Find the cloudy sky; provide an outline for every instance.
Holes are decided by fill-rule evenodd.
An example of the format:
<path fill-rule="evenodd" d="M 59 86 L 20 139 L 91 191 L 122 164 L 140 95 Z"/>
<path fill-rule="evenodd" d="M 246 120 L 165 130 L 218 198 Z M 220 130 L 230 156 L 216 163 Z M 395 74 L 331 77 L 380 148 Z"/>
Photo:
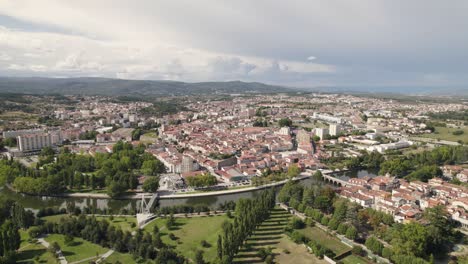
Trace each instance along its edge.
<path fill-rule="evenodd" d="M 0 0 L 0 76 L 46 76 L 50 77 L 97 76 L 131 79 L 162 79 L 192 81 L 244 80 L 305 87 L 328 86 L 414 86 L 467 87 L 468 79 L 468 0 L 435 1 L 429 0 L 290 0 L 286 1 L 252 0 L 225 1 L 221 0 L 98 0 Z"/>

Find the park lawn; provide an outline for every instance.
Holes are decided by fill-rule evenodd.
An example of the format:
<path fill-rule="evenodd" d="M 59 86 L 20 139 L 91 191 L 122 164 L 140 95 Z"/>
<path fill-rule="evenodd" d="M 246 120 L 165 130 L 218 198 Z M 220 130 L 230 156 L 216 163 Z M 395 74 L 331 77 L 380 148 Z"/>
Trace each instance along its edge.
<path fill-rule="evenodd" d="M 326 262 L 309 253 L 305 246 L 297 244 L 290 240 L 284 232 L 284 229 L 291 216 L 288 212 L 278 208 L 276 208 L 271 211 L 270 217 L 260 225 L 246 241 L 245 245 L 239 252 L 234 259 L 233 263 L 264 263 L 258 256 L 258 250 L 261 248 L 266 248 L 271 247 L 274 257 L 274 262 L 284 264 L 306 264 L 310 263 L 325 264 Z"/>
<path fill-rule="evenodd" d="M 466 127 L 455 128 L 441 127 L 435 127 L 435 132 L 433 133 L 420 135 L 423 137 L 437 139 L 451 141 L 458 142 L 456 141 L 461 140 L 464 142 L 468 142 L 468 126 L 464 126 Z M 451 133 L 458 130 L 461 130 L 465 132 L 461 135 L 454 135 Z"/>
<path fill-rule="evenodd" d="M 306 237 L 309 239 L 314 241 L 328 248 L 333 251 L 336 255 L 339 255 L 347 251 L 351 250 L 351 248 L 346 245 L 332 235 L 330 235 L 325 232 L 321 229 L 315 226 L 313 227 L 307 227 L 301 230 L 297 230 L 300 232 Z"/>
<path fill-rule="evenodd" d="M 283 236 L 275 247 L 273 251 L 276 255 L 275 256 L 275 263 L 288 264 L 307 264 L 311 263 L 318 264 L 327 264 L 326 260 L 321 260 L 307 250 L 307 248 L 303 245 L 296 244 L 283 234 Z M 290 253 L 286 253 L 286 251 Z"/>
<path fill-rule="evenodd" d="M 20 238 L 21 240 L 20 245 L 20 249 L 26 246 L 31 244 L 29 240 L 30 240 L 30 237 L 27 230 L 19 229 Z"/>
<path fill-rule="evenodd" d="M 57 214 L 59 215 L 54 215 L 41 217 L 41 219 L 47 222 L 55 223 L 59 223 L 61 218 L 72 217 L 67 214 Z"/>
<path fill-rule="evenodd" d="M 129 216 L 127 217 L 120 217 L 114 216 L 113 220 L 111 221 L 109 216 L 96 216 L 97 221 L 98 220 L 107 220 L 110 224 L 111 225 L 116 227 L 117 228 L 121 228 L 123 232 L 127 231 L 131 232 L 137 230 L 136 223 L 137 225 L 136 217 Z M 132 227 L 132 223 L 136 224 L 134 225 L 136 226 Z"/>
<path fill-rule="evenodd" d="M 129 231 L 131 232 L 136 230 L 137 229 L 136 224 L 136 217 L 129 216 L 127 217 L 117 217 L 115 216 L 113 221 L 110 221 L 109 216 L 95 216 L 97 220 L 106 220 L 112 225 L 118 228 L 119 227 L 124 231 Z M 67 214 L 61 214 L 57 215 L 47 216 L 40 218 L 46 222 L 59 223 L 61 218 L 71 217 L 75 217 L 76 216 L 71 216 Z M 132 223 L 135 223 L 135 227 L 132 228 Z"/>
<path fill-rule="evenodd" d="M 39 243 L 34 243 L 36 244 L 29 244 L 24 247 L 19 249 L 16 261 L 16 263 L 56 263 L 58 262 L 54 255 L 50 252 L 43 246 Z M 39 262 L 35 262 L 36 259 Z"/>
<path fill-rule="evenodd" d="M 65 257 L 69 263 L 93 257 L 96 257 L 97 254 L 102 254 L 108 251 L 110 249 L 105 248 L 82 239 L 78 237 L 75 237 L 72 245 L 65 245 L 64 240 L 65 236 L 58 234 L 51 234 L 44 239 L 51 244 L 54 242 L 58 243 Z"/>
<path fill-rule="evenodd" d="M 137 263 L 130 254 L 126 253 L 114 252 L 114 253 L 104 260 L 103 263 L 108 264 L 113 264 L 118 262 L 116 261 L 118 261 L 123 264 L 135 264 Z"/>
<path fill-rule="evenodd" d="M 212 215 L 210 216 L 196 216 L 187 218 L 183 217 L 179 218 L 175 218 L 175 226 L 172 230 L 168 230 L 165 224 L 167 220 L 163 218 L 158 218 L 145 227 L 145 231 L 152 233 L 154 225 L 158 226 L 162 240 L 165 244 L 176 246 L 176 251 L 184 256 L 193 260 L 195 259 L 196 250 L 204 250 L 204 260 L 211 262 L 216 259 L 216 251 L 218 234 L 221 234 L 221 226 L 224 221 L 229 221 L 228 217 L 224 215 Z M 206 248 L 202 247 L 201 242 L 202 240 L 206 240 L 211 246 Z M 176 241 L 171 240 L 168 236 L 169 233 L 172 233 L 179 239 Z"/>
<path fill-rule="evenodd" d="M 343 264 L 369 264 L 373 263 L 373 262 L 363 257 L 354 255 L 350 255 L 340 260 Z"/>

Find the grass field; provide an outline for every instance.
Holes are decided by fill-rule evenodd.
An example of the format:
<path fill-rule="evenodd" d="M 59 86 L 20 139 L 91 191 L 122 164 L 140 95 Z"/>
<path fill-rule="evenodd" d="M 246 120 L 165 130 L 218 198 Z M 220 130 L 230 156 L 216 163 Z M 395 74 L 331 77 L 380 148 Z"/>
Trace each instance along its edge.
<path fill-rule="evenodd" d="M 96 216 L 96 219 L 99 220 L 107 220 L 112 226 L 119 227 L 125 232 L 125 231 L 129 231 L 131 232 L 136 230 L 137 229 L 136 225 L 137 223 L 136 221 L 136 217 L 114 217 L 112 221 L 110 219 L 108 216 Z M 132 223 L 136 224 L 135 225 L 135 227 L 132 227 Z"/>
<path fill-rule="evenodd" d="M 51 234 L 46 237 L 45 240 L 50 243 L 57 242 L 59 245 L 65 257 L 69 263 L 85 259 L 92 257 L 96 257 L 97 254 L 102 254 L 108 251 L 109 249 L 104 248 L 100 246 L 89 242 L 80 238 L 76 237 L 74 238 L 74 242 L 70 245 L 65 245 L 64 240 L 64 236 L 57 234 Z"/>
<path fill-rule="evenodd" d="M 339 255 L 345 252 L 350 250 L 351 248 L 344 244 L 335 237 L 331 235 L 328 234 L 321 229 L 315 226 L 316 227 L 307 227 L 299 231 L 311 240 L 315 241 L 320 244 L 328 248 L 333 251 L 336 255 Z"/>
<path fill-rule="evenodd" d="M 136 217 L 130 217 L 132 216 L 126 217 L 114 217 L 113 221 L 111 221 L 109 216 L 96 216 L 97 221 L 98 220 L 106 220 L 112 225 L 116 227 L 121 227 L 123 232 L 124 231 L 129 231 L 131 232 L 136 230 L 137 229 L 136 224 Z M 55 223 L 59 223 L 60 219 L 66 217 L 73 217 L 75 216 L 70 216 L 67 214 L 61 214 L 59 215 L 47 216 L 40 218 L 43 220 L 49 222 Z M 132 227 L 132 223 L 135 223 L 135 227 Z"/>
<path fill-rule="evenodd" d="M 262 223 L 246 241 L 245 245 L 239 252 L 232 263 L 264 263 L 257 254 L 257 253 L 260 248 L 271 247 L 273 248 L 272 252 L 273 252 L 275 263 L 286 264 L 326 263 L 326 262 L 318 259 L 312 254 L 308 252 L 304 246 L 296 244 L 289 239 L 284 233 L 284 228 L 291 216 L 289 213 L 281 209 L 273 209 L 269 219 Z"/>
<path fill-rule="evenodd" d="M 436 139 L 452 141 L 456 141 L 461 140 L 464 142 L 468 142 L 468 126 L 467 128 L 466 126 L 459 129 L 457 128 L 438 127 L 434 128 L 436 129 L 434 133 L 426 134 L 421 135 L 421 137 L 431 138 Z M 452 133 L 457 130 L 461 130 L 465 132 L 461 135 L 453 135 Z"/>
<path fill-rule="evenodd" d="M 114 252 L 113 254 L 106 259 L 103 263 L 109 264 L 113 264 L 117 262 L 118 260 L 120 263 L 127 264 L 135 264 L 137 263 L 132 257 L 130 254 L 126 254 L 117 252 Z"/>
<path fill-rule="evenodd" d="M 23 248 L 18 251 L 17 259 L 17 263 L 58 263 L 57 260 L 53 254 L 51 253 L 43 246 L 41 244 L 35 243 L 36 244 L 31 244 Z"/>
<path fill-rule="evenodd" d="M 354 255 L 350 255 L 340 260 L 343 264 L 370 264 L 373 263 L 369 260 L 363 257 L 358 256 Z"/>
<path fill-rule="evenodd" d="M 39 263 L 56 263 L 56 259 L 54 255 L 48 251 L 45 247 L 38 243 L 34 243 L 29 241 L 29 236 L 27 232 L 28 231 L 20 230 L 21 241 L 19 251 L 18 249 L 17 263 L 35 263 L 36 260 Z"/>
<path fill-rule="evenodd" d="M 55 223 L 59 223 L 60 219 L 62 218 L 71 217 L 67 214 L 60 214 L 56 215 L 53 215 L 49 216 L 41 217 L 41 219 L 47 222 Z"/>
<path fill-rule="evenodd" d="M 167 219 L 157 219 L 145 227 L 145 231 L 152 233 L 154 225 L 157 225 L 160 231 L 163 242 L 170 245 L 176 246 L 176 251 L 188 258 L 195 260 L 195 255 L 197 250 L 204 250 L 204 259 L 211 262 L 216 259 L 216 252 L 217 238 L 221 231 L 221 226 L 224 221 L 229 220 L 228 216 L 223 215 L 211 216 L 184 218 L 176 218 L 175 225 L 172 230 L 168 230 L 165 225 Z M 205 240 L 212 246 L 203 248 L 201 242 L 202 240 Z M 171 240 L 167 234 L 172 233 L 178 238 L 177 241 Z"/>

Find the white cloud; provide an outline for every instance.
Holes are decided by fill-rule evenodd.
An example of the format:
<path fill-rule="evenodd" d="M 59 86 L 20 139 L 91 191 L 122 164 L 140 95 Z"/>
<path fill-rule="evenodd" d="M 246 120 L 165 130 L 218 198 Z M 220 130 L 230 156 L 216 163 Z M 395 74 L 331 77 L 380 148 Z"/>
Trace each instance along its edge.
<path fill-rule="evenodd" d="M 139 79 L 173 79 L 189 81 L 229 80 L 236 79 L 304 85 L 316 85 L 325 83 L 346 84 L 360 83 L 357 79 L 378 84 L 390 83 L 399 78 L 412 81 L 421 80 L 421 76 L 445 75 L 439 82 L 460 82 L 464 78 L 454 80 L 455 76 L 465 75 L 464 69 L 468 68 L 468 36 L 458 29 L 468 23 L 467 13 L 468 1 L 454 0 L 449 4 L 433 0 L 395 1 L 351 0 L 322 1 L 310 0 L 292 0 L 287 2 L 239 0 L 228 4 L 224 1 L 211 0 L 189 1 L 140 0 L 136 3 L 130 0 L 88 0 L 72 1 L 50 0 L 1 0 L 0 14 L 22 21 L 26 26 L 18 30 L 0 26 L 0 69 L 15 74 L 39 74 L 51 76 L 82 76 L 87 75 Z M 40 28 L 49 28 L 48 33 Z M 374 71 L 381 73 L 378 78 Z"/>

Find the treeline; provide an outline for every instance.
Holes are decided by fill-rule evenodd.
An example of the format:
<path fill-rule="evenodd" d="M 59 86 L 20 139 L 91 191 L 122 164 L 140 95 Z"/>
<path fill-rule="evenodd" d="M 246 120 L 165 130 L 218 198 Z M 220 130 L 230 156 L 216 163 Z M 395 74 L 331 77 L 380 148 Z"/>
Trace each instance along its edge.
<path fill-rule="evenodd" d="M 401 177 L 407 176 L 411 180 L 419 180 L 427 182 L 429 179 L 442 175 L 442 173 L 438 167 L 444 165 L 459 164 L 468 161 L 468 146 L 441 146 L 429 151 L 424 151 L 419 153 L 403 156 L 393 157 L 383 162 L 380 167 L 380 174 L 384 174 L 388 173 L 394 176 Z"/>
<path fill-rule="evenodd" d="M 11 263 L 16 263 L 17 248 L 19 248 L 21 240 L 19 230 L 21 228 L 25 229 L 34 224 L 36 219 L 31 211 L 27 211 L 19 204 L 11 200 L 1 200 L 0 203 L 0 263 L 10 264 Z"/>
<path fill-rule="evenodd" d="M 80 237 L 92 243 L 113 249 L 122 253 L 129 253 L 133 255 L 135 259 L 141 258 L 154 261 L 161 264 L 166 263 L 184 263 L 185 259 L 179 255 L 169 247 L 162 242 L 160 233 L 156 232 L 152 234 L 144 232 L 139 228 L 134 236 L 128 231 L 122 231 L 121 229 L 109 224 L 108 220 L 98 220 L 94 217 L 86 217 L 84 214 L 77 217 L 64 217 L 60 219 L 59 223 L 54 223 L 48 222 L 34 229 L 34 234 L 49 233 L 55 233 L 73 237 Z"/>
<path fill-rule="evenodd" d="M 129 143 L 120 142 L 114 144 L 112 153 L 98 153 L 94 156 L 73 154 L 65 147 L 56 157 L 56 161 L 54 162 L 54 153 L 41 154 L 40 161 L 41 168 L 26 168 L 17 162 L 11 161 L 2 161 L 0 164 L 0 179 L 6 179 L 2 182 L 12 183 L 18 192 L 39 195 L 51 195 L 58 194 L 66 190 L 97 189 L 106 188 L 107 193 L 112 197 L 120 195 L 129 189 L 135 189 L 138 183 L 136 171 L 146 175 L 157 175 L 165 170 L 164 165 L 152 155 L 145 152 L 145 146 L 141 145 L 134 147 Z"/>
<path fill-rule="evenodd" d="M 151 106 L 141 109 L 139 113 L 145 116 L 157 116 L 161 117 L 161 116 L 173 114 L 177 113 L 181 111 L 185 111 L 188 109 L 187 108 L 180 104 L 180 102 L 172 100 L 173 101 L 167 101 L 169 102 L 162 101 L 155 103 Z"/>
<path fill-rule="evenodd" d="M 226 264 L 230 264 L 247 237 L 251 235 L 255 228 L 262 222 L 268 218 L 270 211 L 275 205 L 275 193 L 273 189 L 263 191 L 259 197 L 252 199 L 239 199 L 236 205 L 234 223 L 224 222 L 222 226 L 222 235 L 218 235 L 217 248 L 217 256 L 221 263 Z"/>
<path fill-rule="evenodd" d="M 193 176 L 186 177 L 185 182 L 186 180 L 187 185 L 193 187 L 197 188 L 206 187 L 212 186 L 217 184 L 217 180 L 215 176 L 214 176 L 208 172 L 206 173 L 205 173 Z"/>
<path fill-rule="evenodd" d="M 454 224 L 448 214 L 442 206 L 426 209 L 423 215 L 421 223 L 415 222 L 408 224 L 395 223 L 392 216 L 369 208 L 365 208 L 355 203 L 336 197 L 330 188 L 317 186 L 305 187 L 299 184 L 290 182 L 284 185 L 279 194 L 278 200 L 289 205 L 315 221 L 347 237 L 360 243 L 364 243 L 374 253 L 389 259 L 397 264 L 422 263 L 427 263 L 435 256 L 446 254 L 461 234 L 454 231 Z M 381 240 L 389 243 L 392 247 L 385 248 Z"/>
<path fill-rule="evenodd" d="M 428 116 L 434 119 L 449 120 L 459 120 L 463 121 L 468 122 L 468 110 L 464 110 L 462 111 L 451 111 L 436 113 L 429 113 Z"/>

